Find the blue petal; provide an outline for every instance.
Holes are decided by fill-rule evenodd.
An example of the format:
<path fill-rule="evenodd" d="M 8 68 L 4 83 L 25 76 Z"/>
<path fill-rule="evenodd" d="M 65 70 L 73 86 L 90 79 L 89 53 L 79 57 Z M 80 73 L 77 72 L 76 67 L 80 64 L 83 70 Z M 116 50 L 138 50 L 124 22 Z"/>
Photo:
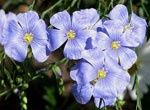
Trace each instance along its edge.
<path fill-rule="evenodd" d="M 47 40 L 48 39 L 47 34 L 46 26 L 44 21 L 42 20 L 37 20 L 34 25 L 34 26 L 30 31 L 33 35 L 34 40 L 35 39 L 42 40 Z"/>
<path fill-rule="evenodd" d="M 130 76 L 128 72 L 122 69 L 120 65 L 117 64 L 119 63 L 112 61 L 114 60 L 108 59 L 105 60 L 106 68 L 109 68 L 108 72 L 109 71 L 108 75 L 107 73 L 107 78 L 108 78 L 110 82 L 110 86 L 114 88 L 114 92 L 115 90 L 118 95 L 117 96 L 120 94 L 122 94 L 125 90 L 130 82 Z"/>
<path fill-rule="evenodd" d="M 33 11 L 29 11 L 25 13 L 21 13 L 17 15 L 17 16 L 19 23 L 24 31 L 25 32 L 30 33 L 30 32 L 33 28 L 35 24 L 35 21 L 36 23 L 38 19 L 39 21 L 39 17 L 37 13 Z"/>
<path fill-rule="evenodd" d="M 8 43 L 10 44 L 5 45 L 4 48 L 6 54 L 11 58 L 12 58 L 17 61 L 20 62 L 24 61 L 27 55 L 27 52 L 28 48 L 27 44 L 26 44 L 21 40 L 23 39 L 13 39 L 15 40 L 10 40 L 12 41 Z"/>
<path fill-rule="evenodd" d="M 59 12 L 53 15 L 50 19 L 50 24 L 56 28 L 62 30 L 68 30 L 71 26 L 71 18 L 68 12 L 66 11 L 61 11 L 63 12 Z"/>
<path fill-rule="evenodd" d="M 64 31 L 53 29 L 49 29 L 48 32 L 49 48 L 51 51 L 55 51 L 57 49 L 62 45 L 64 44 L 67 39 Z"/>
<path fill-rule="evenodd" d="M 76 37 L 80 39 L 85 41 L 89 38 L 95 39 L 97 34 L 98 33 L 94 30 L 82 30 L 78 29 L 76 33 L 77 33 L 77 36 Z M 85 44 L 85 43 L 84 42 L 84 44 Z"/>
<path fill-rule="evenodd" d="M 116 50 L 110 49 L 112 48 L 108 48 L 105 52 L 104 50 L 105 58 L 110 58 L 114 60 L 115 62 L 119 62 L 118 53 L 118 51 Z"/>
<path fill-rule="evenodd" d="M 18 21 L 12 20 L 8 22 L 3 31 L 3 45 L 9 44 L 9 42 L 13 41 L 14 38 L 17 42 L 17 39 L 22 39 L 23 41 L 23 38 L 21 38 L 25 35 L 23 35 L 24 33 L 21 28 L 19 24 L 16 22 Z"/>
<path fill-rule="evenodd" d="M 72 68 L 70 73 L 70 77 L 74 80 L 79 84 L 82 84 L 80 83 L 84 84 L 88 83 L 93 80 L 96 79 L 97 73 L 96 67 L 95 69 L 91 64 L 90 65 L 87 61 L 83 60 L 81 60 L 76 64 L 78 65 L 76 65 Z"/>
<path fill-rule="evenodd" d="M 103 28 L 102 20 L 100 18 L 100 20 L 95 23 L 97 24 L 94 24 L 93 28 L 94 30 L 98 30 L 98 28 Z"/>
<path fill-rule="evenodd" d="M 145 20 L 145 19 L 138 17 L 136 14 L 132 13 L 131 18 L 131 23 L 133 26 L 133 32 L 132 37 L 135 37 L 138 41 L 141 45 L 144 41 L 145 35 L 146 37 L 146 32 L 147 24 Z"/>
<path fill-rule="evenodd" d="M 132 50 L 128 48 L 124 47 L 123 46 L 120 50 L 119 48 L 118 54 L 120 63 L 123 68 L 127 70 L 127 69 L 131 68 L 134 63 L 136 62 L 137 58 L 137 57 L 136 53 Z"/>
<path fill-rule="evenodd" d="M 102 65 L 104 60 L 104 55 L 102 51 L 97 48 L 93 49 L 91 49 L 83 51 L 82 53 L 83 59 L 84 59 L 90 63 L 94 66 L 98 67 L 96 66 L 101 65 Z"/>
<path fill-rule="evenodd" d="M 121 35 L 122 34 L 124 27 L 125 24 L 121 21 L 117 20 L 107 20 L 103 22 L 103 26 L 106 30 L 107 32 L 105 33 L 111 36 L 112 34 L 116 32 L 117 33 L 118 31 Z"/>
<path fill-rule="evenodd" d="M 93 90 L 93 86 L 90 84 L 82 85 L 74 84 L 72 87 L 72 92 L 75 98 L 78 103 L 85 104 L 89 101 L 90 101 L 90 100 L 92 96 Z"/>
<path fill-rule="evenodd" d="M 111 79 L 112 81 L 112 79 L 108 77 L 108 75 L 103 79 L 99 79 L 96 83 L 94 87 L 93 96 L 96 97 L 112 97 L 110 96 L 116 97 L 117 96 L 117 92 L 115 87 L 114 89 L 114 84 L 113 86 Z"/>
<path fill-rule="evenodd" d="M 0 23 L 0 43 L 2 43 L 3 37 L 3 32 L 4 26 L 6 22 L 7 18 L 6 20 L 6 16 L 4 10 L 0 10 L 0 18 L 1 16 Z"/>
<path fill-rule="evenodd" d="M 86 9 L 79 11 L 75 11 L 73 14 L 72 19 L 72 23 L 73 25 L 82 29 L 87 28 L 93 28 L 91 27 L 95 25 L 93 24 L 97 24 L 95 23 L 97 22 L 99 18 L 99 14 L 98 14 L 97 10 L 96 10 L 92 8 L 90 9 Z"/>
<path fill-rule="evenodd" d="M 111 40 L 108 36 L 108 35 L 102 32 L 98 32 L 98 34 L 96 38 L 97 44 L 96 43 L 97 47 L 98 48 L 101 50 L 104 50 L 110 48 Z"/>
<path fill-rule="evenodd" d="M 120 5 L 116 5 L 110 12 L 109 15 L 110 19 L 115 20 L 119 20 L 124 23 L 127 23 L 128 21 L 128 12 L 127 8 L 123 5 L 119 4 Z"/>
<path fill-rule="evenodd" d="M 96 107 L 101 108 L 108 106 L 111 106 L 115 104 L 116 98 L 117 97 L 102 97 L 102 98 L 101 100 L 101 96 L 100 98 L 94 98 L 94 100 Z M 101 105 L 100 106 L 100 104 L 101 104 Z"/>
<path fill-rule="evenodd" d="M 17 18 L 16 14 L 15 14 L 11 12 L 10 11 L 7 15 L 6 14 L 7 18 L 8 21 L 13 20 L 17 20 Z"/>
<path fill-rule="evenodd" d="M 64 50 L 64 54 L 66 58 L 73 59 L 81 59 L 82 58 L 82 54 L 81 54 L 85 47 L 85 42 L 79 39 L 75 39 L 71 40 L 68 40 L 65 46 Z"/>
<path fill-rule="evenodd" d="M 38 62 L 42 62 L 46 61 L 48 57 L 46 53 L 46 45 L 43 45 L 42 42 L 46 43 L 45 42 L 47 41 L 43 40 L 34 40 L 31 44 L 32 52 L 34 57 Z"/>

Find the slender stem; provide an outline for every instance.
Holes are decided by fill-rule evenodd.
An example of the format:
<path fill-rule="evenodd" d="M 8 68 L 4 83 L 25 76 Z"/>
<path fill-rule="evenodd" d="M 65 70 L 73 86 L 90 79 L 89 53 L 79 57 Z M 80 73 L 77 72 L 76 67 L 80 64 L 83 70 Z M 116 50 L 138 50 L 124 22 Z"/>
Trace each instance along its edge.
<path fill-rule="evenodd" d="M 139 85 L 139 81 L 136 73 L 136 91 L 137 97 L 136 110 L 142 110 L 141 104 L 141 100 L 139 96 L 140 96 Z"/>
<path fill-rule="evenodd" d="M 56 6 L 60 4 L 63 0 L 60 0 L 46 10 L 42 13 L 41 18 L 43 19 L 47 13 L 54 9 Z"/>
<path fill-rule="evenodd" d="M 150 18 L 149 14 L 145 7 L 144 2 L 145 1 L 141 0 L 141 5 L 147 17 Z"/>
<path fill-rule="evenodd" d="M 74 6 L 78 0 L 73 0 L 71 4 L 71 5 L 66 9 L 69 10 L 73 7 L 74 7 Z"/>
<path fill-rule="evenodd" d="M 32 4 L 29 6 L 29 10 L 33 10 L 35 4 L 35 0 L 33 0 Z"/>

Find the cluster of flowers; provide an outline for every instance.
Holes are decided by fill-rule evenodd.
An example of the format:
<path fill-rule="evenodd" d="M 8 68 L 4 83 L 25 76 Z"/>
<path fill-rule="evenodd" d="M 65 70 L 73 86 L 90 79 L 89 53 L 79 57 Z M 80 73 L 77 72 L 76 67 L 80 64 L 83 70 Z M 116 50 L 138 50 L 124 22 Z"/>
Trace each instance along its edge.
<path fill-rule="evenodd" d="M 99 13 L 95 9 L 91 8 L 73 12 L 72 16 L 66 11 L 59 12 L 53 15 L 50 19 L 50 23 L 54 28 L 47 28 L 45 22 L 40 18 L 36 12 L 32 11 L 27 12 L 16 15 L 12 13 L 5 14 L 3 10 L 0 11 L 1 18 L 0 21 L 0 42 L 4 47 L 5 53 L 11 58 L 15 60 L 20 62 L 24 61 L 27 55 L 28 51 L 28 46 L 30 46 L 34 57 L 36 61 L 42 62 L 46 61 L 49 54 L 59 48 L 64 44 L 65 44 L 63 52 L 66 58 L 74 60 L 78 60 L 76 65 L 71 69 L 70 76 L 75 82 L 72 88 L 72 91 L 75 98 L 79 103 L 83 104 L 87 103 L 93 96 L 96 106 L 101 108 L 105 105 L 113 105 L 117 99 L 118 95 L 123 93 L 130 81 L 130 77 L 127 71 L 137 60 L 137 55 L 133 49 L 143 43 L 145 37 L 146 29 L 147 24 L 145 20 L 139 17 L 132 12 L 132 14 L 128 16 L 128 9 L 123 5 L 119 4 L 112 9 L 108 15 L 108 18 L 100 19 Z M 105 103 L 100 104 L 102 99 Z"/>

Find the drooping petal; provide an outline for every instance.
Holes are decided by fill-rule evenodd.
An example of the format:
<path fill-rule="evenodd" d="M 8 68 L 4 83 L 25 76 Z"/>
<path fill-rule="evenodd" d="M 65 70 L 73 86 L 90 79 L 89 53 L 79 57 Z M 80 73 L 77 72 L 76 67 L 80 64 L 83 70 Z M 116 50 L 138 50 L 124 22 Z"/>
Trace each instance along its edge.
<path fill-rule="evenodd" d="M 95 79 L 96 79 L 97 73 L 96 67 L 95 69 L 91 64 L 86 61 L 82 59 L 83 60 L 81 60 L 76 64 L 78 65 L 76 65 L 72 68 L 70 73 L 70 77 L 74 80 L 79 84 L 86 84 Z"/>
<path fill-rule="evenodd" d="M 68 40 L 64 48 L 64 54 L 66 58 L 73 59 L 81 59 L 82 58 L 82 54 L 81 54 L 85 47 L 85 42 L 79 39 L 74 39 L 72 40 Z"/>
<path fill-rule="evenodd" d="M 101 108 L 108 106 L 111 106 L 115 104 L 116 98 L 117 97 L 112 97 L 114 96 L 110 97 L 106 97 L 94 98 L 94 100 L 96 107 Z"/>
<path fill-rule="evenodd" d="M 137 60 L 137 56 L 135 52 L 132 50 L 128 48 L 124 47 L 123 46 L 120 50 L 119 48 L 118 54 L 120 63 L 122 67 L 126 70 L 130 68 L 136 61 Z"/>
<path fill-rule="evenodd" d="M 110 19 L 115 20 L 119 20 L 124 23 L 127 23 L 128 21 L 128 11 L 126 7 L 123 5 L 119 4 L 117 5 L 110 11 L 109 15 Z"/>
<path fill-rule="evenodd" d="M 57 49 L 62 45 L 64 44 L 67 39 L 65 35 L 64 31 L 53 29 L 49 29 L 48 32 L 48 38 L 49 44 L 49 48 L 51 51 L 55 51 Z"/>
<path fill-rule="evenodd" d="M 53 15 L 50 19 L 50 24 L 56 28 L 62 30 L 68 30 L 71 26 L 71 18 L 68 12 L 66 11 L 61 11 L 63 12 L 59 12 Z"/>
<path fill-rule="evenodd" d="M 90 9 L 86 9 L 78 11 L 75 11 L 73 14 L 72 19 L 72 23 L 73 25 L 82 29 L 88 28 L 92 28 L 96 22 L 97 22 L 99 18 L 99 14 L 98 14 L 97 10 L 96 10 L 92 8 Z"/>
<path fill-rule="evenodd" d="M 89 101 L 90 101 L 90 100 L 92 96 L 93 90 L 93 86 L 90 84 L 82 85 L 74 84 L 72 87 L 72 92 L 75 98 L 78 103 L 85 104 Z"/>
<path fill-rule="evenodd" d="M 48 57 L 46 53 L 46 45 L 41 45 L 42 43 L 40 42 L 45 42 L 43 43 L 47 42 L 43 40 L 35 40 L 37 41 L 34 40 L 31 44 L 32 52 L 34 57 L 38 62 L 42 62 L 46 61 Z"/>
<path fill-rule="evenodd" d="M 19 23 L 24 31 L 25 32 L 30 33 L 30 32 L 33 28 L 35 24 L 35 21 L 36 23 L 39 19 L 39 17 L 37 13 L 33 11 L 29 11 L 25 13 L 21 13 L 17 15 L 17 16 Z"/>

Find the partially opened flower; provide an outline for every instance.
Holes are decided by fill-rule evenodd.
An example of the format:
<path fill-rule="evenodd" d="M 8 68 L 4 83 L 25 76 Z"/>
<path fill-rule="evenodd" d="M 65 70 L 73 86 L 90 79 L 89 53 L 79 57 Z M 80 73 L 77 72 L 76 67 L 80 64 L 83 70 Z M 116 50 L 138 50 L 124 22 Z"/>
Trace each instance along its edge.
<path fill-rule="evenodd" d="M 87 51 L 89 53 L 84 52 L 85 55 L 84 56 L 85 59 L 81 59 L 73 69 L 71 70 L 70 75 L 73 80 L 76 81 L 76 84 L 74 84 L 72 90 L 73 94 L 78 102 L 84 104 L 88 102 L 91 98 L 93 96 L 95 100 L 97 107 L 99 107 L 98 102 L 99 104 L 100 99 L 102 99 L 105 101 L 105 105 L 114 105 L 114 103 L 118 95 L 122 93 L 126 88 L 129 83 L 130 79 L 130 77 L 126 70 L 125 72 L 117 63 L 116 63 L 110 59 L 104 59 L 103 54 L 102 52 L 97 49 L 93 49 L 95 50 Z M 93 59 L 89 59 L 90 56 L 93 56 Z M 100 108 L 104 106 L 104 104 L 103 103 L 100 107 Z"/>
<path fill-rule="evenodd" d="M 128 48 L 127 42 L 129 41 L 127 41 L 123 38 L 122 33 L 111 26 L 111 28 L 107 30 L 107 33 L 99 32 L 98 33 L 97 40 L 98 42 L 97 47 L 101 50 L 105 51 L 106 55 L 114 60 L 118 63 L 125 69 L 127 70 L 128 69 L 136 62 L 137 58 L 137 56 L 134 50 L 132 50 L 129 46 Z"/>
<path fill-rule="evenodd" d="M 105 26 L 107 30 L 108 29 L 112 26 L 115 25 L 116 27 L 116 29 L 120 30 L 123 34 L 122 38 L 127 41 L 126 44 L 126 46 L 133 47 L 137 47 L 138 45 L 143 43 L 144 41 L 145 36 L 146 32 L 147 23 L 146 23 L 145 19 L 139 17 L 135 14 L 132 11 L 131 18 L 129 18 L 128 12 L 127 8 L 123 5 L 119 4 L 120 5 L 116 5 L 110 12 L 109 15 L 108 15 L 111 20 L 109 20 L 105 23 L 108 25 Z"/>
<path fill-rule="evenodd" d="M 15 19 L 15 14 L 14 14 L 10 12 L 7 14 L 5 14 L 4 10 L 0 10 L 0 18 L 1 16 L 0 23 L 0 42 L 3 46 L 4 42 L 3 39 L 4 41 L 4 36 L 5 32 L 4 32 L 6 27 L 7 27 L 9 21 L 13 19 Z"/>
<path fill-rule="evenodd" d="M 0 24 L 0 44 L 2 41 L 3 34 L 3 30 L 6 20 L 6 16 L 4 10 L 0 10 L 0 17 L 1 15 Z"/>
<path fill-rule="evenodd" d="M 99 17 L 99 15 L 95 9 L 84 9 L 86 10 L 76 11 L 75 11 L 71 17 L 67 11 L 58 12 L 50 18 L 50 22 L 52 26 L 53 26 L 58 29 L 49 29 L 49 49 L 52 51 L 56 50 L 66 42 L 64 49 L 64 56 L 70 59 L 78 59 L 82 58 L 81 53 L 85 48 L 87 39 L 91 37 L 95 37 L 96 35 L 96 31 L 92 30 L 91 27 L 98 21 Z"/>
<path fill-rule="evenodd" d="M 29 12 L 18 14 L 15 20 L 10 20 L 8 25 L 6 29 L 5 28 L 5 33 L 6 33 L 4 37 L 6 42 L 5 46 L 4 44 L 5 53 L 10 57 L 20 62 L 24 61 L 27 55 L 29 45 L 30 47 L 31 45 L 32 52 L 35 59 L 40 62 L 44 62 L 48 57 L 46 54 L 47 36 L 46 27 L 45 22 L 41 19 L 39 19 L 39 17 L 37 13 L 33 11 L 29 11 Z"/>

